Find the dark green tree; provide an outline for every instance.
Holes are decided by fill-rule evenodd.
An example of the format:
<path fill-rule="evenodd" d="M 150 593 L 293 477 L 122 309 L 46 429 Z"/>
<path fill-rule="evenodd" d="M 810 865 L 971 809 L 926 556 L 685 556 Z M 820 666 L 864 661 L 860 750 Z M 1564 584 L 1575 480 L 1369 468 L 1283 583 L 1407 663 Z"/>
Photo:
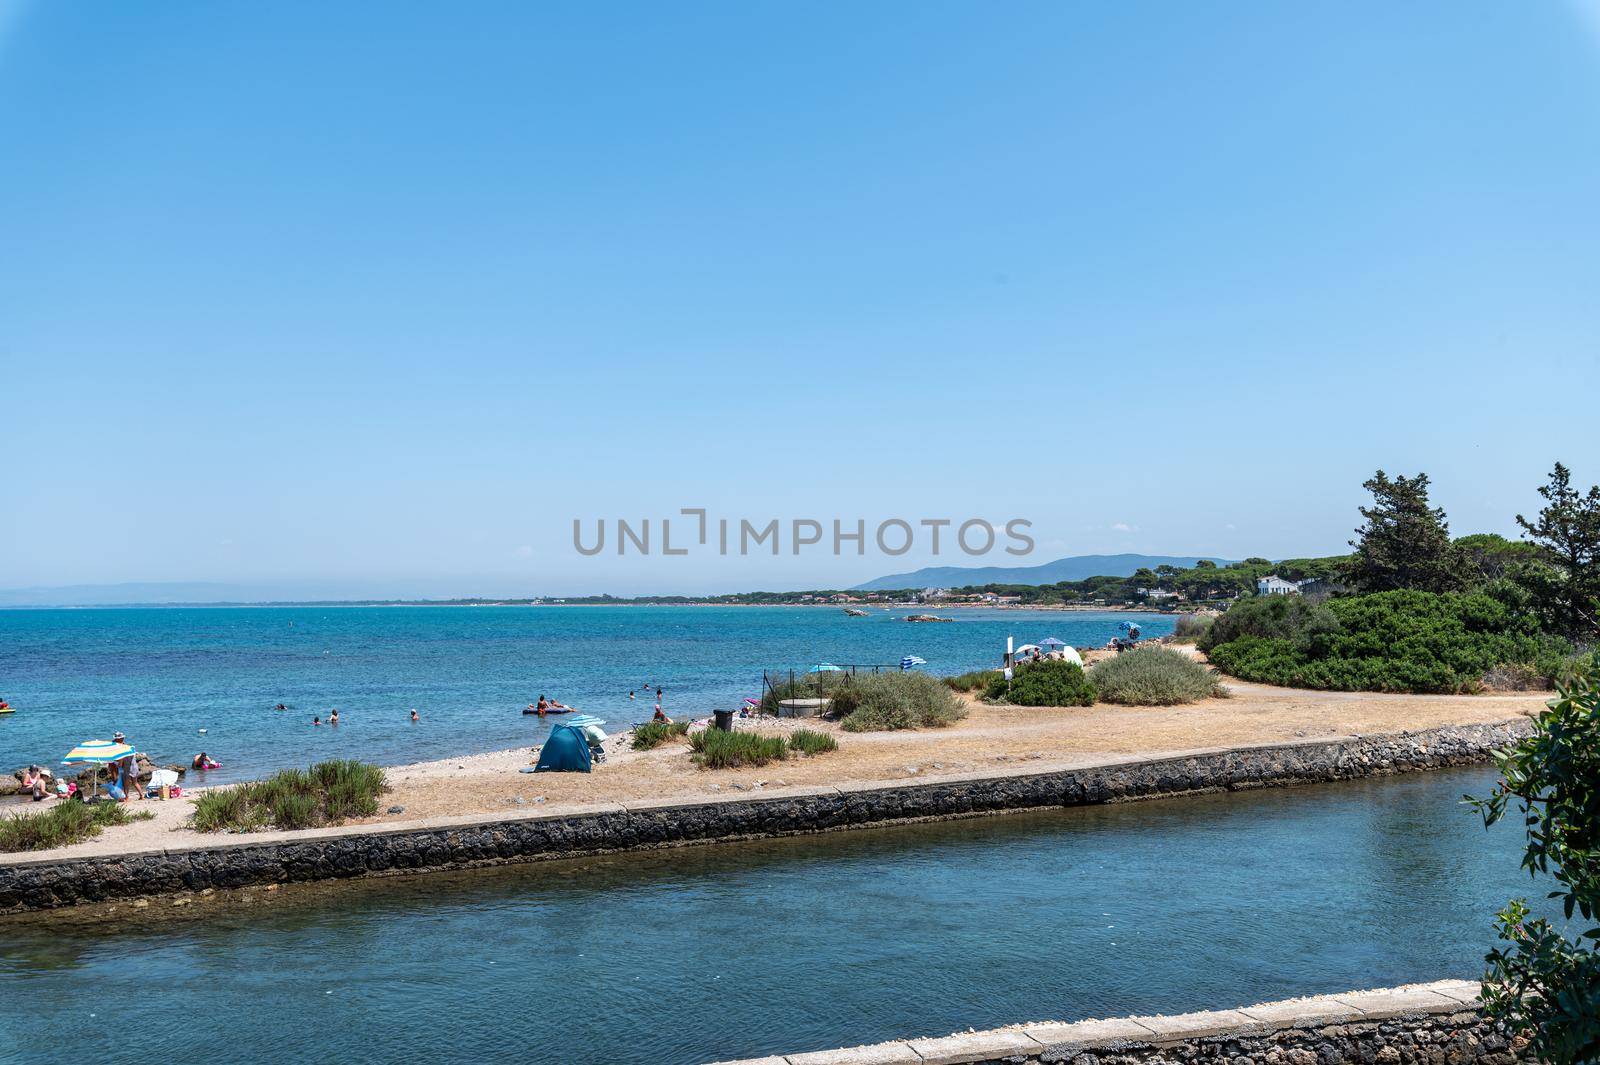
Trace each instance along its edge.
<path fill-rule="evenodd" d="M 1490 953 L 1482 990 L 1486 1012 L 1531 1039 L 1529 1059 L 1560 1065 L 1600 1060 L 1600 927 L 1594 927 L 1600 908 L 1600 667 L 1592 659 L 1537 719 L 1533 733 L 1500 755 L 1501 780 L 1488 798 L 1468 800 L 1482 812 L 1487 827 L 1502 819 L 1514 803 L 1522 813 L 1528 838 L 1521 865 L 1532 875 L 1550 876 L 1558 886 L 1548 897 L 1559 901 L 1569 923 L 1578 914 L 1591 927 L 1570 939 L 1545 918 L 1532 918 L 1526 899 L 1514 899 L 1496 916 L 1501 945 Z"/>
<path fill-rule="evenodd" d="M 1546 503 L 1533 522 L 1519 514 L 1515 517 L 1525 537 L 1538 551 L 1541 564 L 1519 568 L 1516 578 L 1527 587 L 1549 630 L 1579 640 L 1592 640 L 1600 631 L 1600 486 L 1591 486 L 1586 493 L 1572 487 L 1570 471 L 1557 461 L 1546 484 L 1537 490 Z"/>
<path fill-rule="evenodd" d="M 1356 530 L 1358 538 L 1349 542 L 1356 549 L 1345 575 L 1347 581 L 1362 592 L 1417 590 L 1436 592 L 1454 591 L 1464 586 L 1462 557 L 1451 541 L 1444 509 L 1429 506 L 1429 477 L 1425 472 L 1409 478 L 1401 475 L 1391 478 L 1381 469 L 1362 486 L 1373 494 L 1373 506 L 1359 508 L 1366 523 Z"/>

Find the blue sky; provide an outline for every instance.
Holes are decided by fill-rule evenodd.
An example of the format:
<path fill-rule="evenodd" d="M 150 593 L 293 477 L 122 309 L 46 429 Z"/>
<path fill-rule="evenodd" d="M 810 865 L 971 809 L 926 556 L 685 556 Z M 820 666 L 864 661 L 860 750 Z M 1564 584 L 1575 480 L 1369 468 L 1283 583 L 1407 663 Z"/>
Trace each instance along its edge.
<path fill-rule="evenodd" d="M 1600 313 L 1600 10 L 1574 2 L 818 4 L 0 3 L 0 587 L 129 581 L 216 581 L 393 594 L 713 590 L 841 584 L 935 560 L 928 557 L 580 558 L 570 547 L 572 519 L 661 517 L 693 505 L 730 517 L 1031 519 L 1039 560 L 1116 551 L 1286 556 L 1341 550 L 1371 470 L 1429 471 L 1457 532 L 1510 529 L 1554 458 L 1600 481 L 1600 424 L 1593 414 Z"/>

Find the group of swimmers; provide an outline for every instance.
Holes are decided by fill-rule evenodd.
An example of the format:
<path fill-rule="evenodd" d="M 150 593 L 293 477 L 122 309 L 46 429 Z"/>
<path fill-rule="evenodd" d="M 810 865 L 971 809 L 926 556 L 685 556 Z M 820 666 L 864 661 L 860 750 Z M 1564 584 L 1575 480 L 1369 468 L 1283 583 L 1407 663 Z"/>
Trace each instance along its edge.
<path fill-rule="evenodd" d="M 311 725 L 319 727 L 325 724 L 337 726 L 340 720 L 338 709 L 333 708 L 325 723 L 320 715 L 314 715 Z M 409 720 L 413 723 L 420 722 L 420 715 L 416 709 L 412 708 L 409 712 Z M 282 704 L 279 704 L 279 709 L 283 708 Z"/>

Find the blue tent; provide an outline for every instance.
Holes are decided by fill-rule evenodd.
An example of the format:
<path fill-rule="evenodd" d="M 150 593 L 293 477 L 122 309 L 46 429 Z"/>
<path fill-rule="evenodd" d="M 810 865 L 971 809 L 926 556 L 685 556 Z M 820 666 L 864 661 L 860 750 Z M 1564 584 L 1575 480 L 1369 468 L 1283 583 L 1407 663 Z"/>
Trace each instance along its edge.
<path fill-rule="evenodd" d="M 535 771 L 580 772 L 591 772 L 591 755 L 587 741 L 581 729 L 563 723 L 555 725 L 542 747 Z"/>

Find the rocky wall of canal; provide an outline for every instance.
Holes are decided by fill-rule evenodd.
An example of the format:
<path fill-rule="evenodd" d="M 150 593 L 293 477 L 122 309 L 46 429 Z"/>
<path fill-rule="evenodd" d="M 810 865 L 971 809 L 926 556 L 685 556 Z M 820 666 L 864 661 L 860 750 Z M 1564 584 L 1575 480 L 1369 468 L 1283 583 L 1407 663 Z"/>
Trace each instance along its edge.
<path fill-rule="evenodd" d="M 1280 1001 L 1233 1009 L 1174 1015 L 1128 1017 L 1067 1023 L 1043 1022 L 950 1036 L 757 1058 L 720 1065 L 1508 1065 L 1531 1060 L 1526 1039 L 1485 1018 L 1479 1007 L 1476 983 L 1451 981 Z"/>
<path fill-rule="evenodd" d="M 1193 752 L 1177 757 L 1113 762 L 1065 769 L 954 777 L 919 782 L 794 789 L 732 799 L 630 802 L 475 820 L 323 829 L 260 840 L 231 835 L 156 851 L 67 859 L 6 855 L 0 865 L 0 914 L 141 897 L 296 882 L 465 868 L 1061 807 L 1340 780 L 1481 763 L 1529 730 L 1526 718 L 1500 723 L 1443 727 L 1412 733 Z"/>

